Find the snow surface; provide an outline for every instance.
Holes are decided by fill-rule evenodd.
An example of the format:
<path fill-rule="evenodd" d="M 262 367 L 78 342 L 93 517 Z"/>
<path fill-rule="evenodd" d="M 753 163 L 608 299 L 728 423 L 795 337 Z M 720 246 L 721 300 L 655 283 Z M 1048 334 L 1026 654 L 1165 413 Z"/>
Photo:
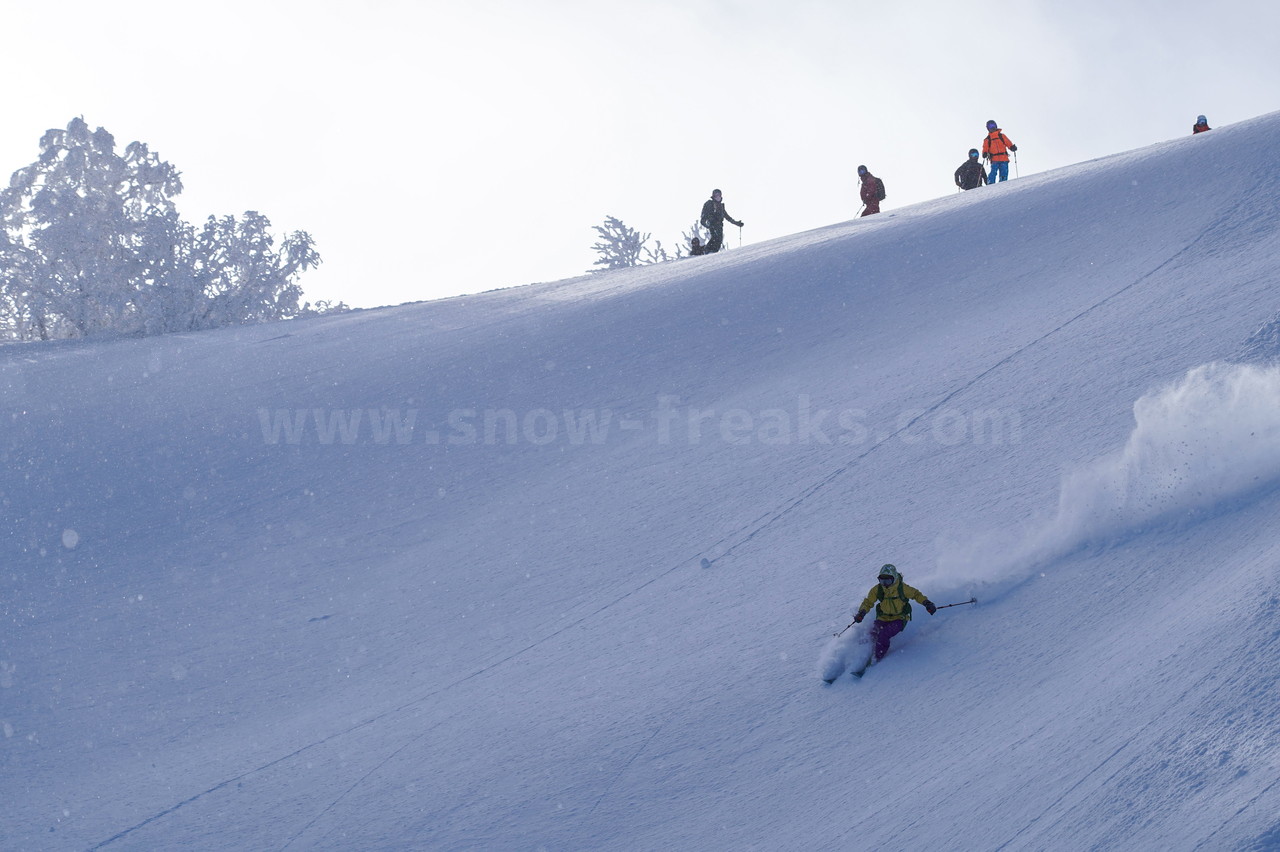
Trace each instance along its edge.
<path fill-rule="evenodd" d="M 0 712 L 4 849 L 1280 849 L 1280 526 L 1280 319 L 1280 114 L 720 255 L 474 296 L 305 321 L 140 340 L 14 346 L 0 350 L 3 432 Z M 937 602 L 981 601 L 917 617 L 882 665 L 824 687 L 821 669 L 857 649 L 858 628 L 833 641 L 888 560 Z"/>

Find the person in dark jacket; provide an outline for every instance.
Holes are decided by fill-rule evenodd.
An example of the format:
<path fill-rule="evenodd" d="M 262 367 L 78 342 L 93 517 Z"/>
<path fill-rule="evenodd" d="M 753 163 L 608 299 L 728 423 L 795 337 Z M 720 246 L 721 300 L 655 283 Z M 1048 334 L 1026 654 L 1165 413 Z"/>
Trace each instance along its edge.
<path fill-rule="evenodd" d="M 997 180 L 1004 181 L 1008 179 L 1010 152 L 1017 152 L 1017 147 L 1002 131 L 994 120 L 989 120 L 986 125 L 989 135 L 984 139 L 982 151 L 984 158 L 989 159 L 991 166 L 989 175 L 985 181 L 989 184 L 994 184 Z"/>
<path fill-rule="evenodd" d="M 717 253 L 722 248 L 724 223 L 726 220 L 741 228 L 744 223 L 731 217 L 723 205 L 721 189 L 715 189 L 703 206 L 700 220 L 702 225 L 707 228 L 710 234 L 709 239 L 703 249 L 702 254 Z"/>
<path fill-rule="evenodd" d="M 1207 131 L 1211 129 L 1208 124 L 1206 116 L 1199 115 L 1196 122 L 1193 126 L 1193 135 L 1199 133 Z"/>
<path fill-rule="evenodd" d="M 881 181 L 869 171 L 865 165 L 858 165 L 857 172 L 861 180 L 860 197 L 865 206 L 862 216 L 872 215 L 880 212 L 880 201 L 884 198 L 883 185 Z"/>
<path fill-rule="evenodd" d="M 980 153 L 976 148 L 969 151 L 967 160 L 954 172 L 955 184 L 965 191 L 985 185 L 985 174 L 980 158 Z"/>
<path fill-rule="evenodd" d="M 859 624 L 874 605 L 876 612 L 876 619 L 869 635 L 874 643 L 873 657 L 875 661 L 881 660 L 888 652 L 892 638 L 904 630 L 911 617 L 910 599 L 922 604 L 930 615 L 934 614 L 937 608 L 922 592 L 904 583 L 903 578 L 894 565 L 886 563 L 879 572 L 877 585 L 872 588 L 858 609 L 854 621 Z"/>

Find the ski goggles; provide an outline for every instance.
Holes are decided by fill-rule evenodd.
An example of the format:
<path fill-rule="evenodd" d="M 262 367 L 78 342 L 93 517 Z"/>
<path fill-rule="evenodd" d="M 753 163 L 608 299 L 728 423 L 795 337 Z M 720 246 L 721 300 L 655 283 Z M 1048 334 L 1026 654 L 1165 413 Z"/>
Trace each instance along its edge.
<path fill-rule="evenodd" d="M 892 585 L 894 578 L 890 576 L 880 576 L 878 579 L 881 584 L 887 586 Z"/>

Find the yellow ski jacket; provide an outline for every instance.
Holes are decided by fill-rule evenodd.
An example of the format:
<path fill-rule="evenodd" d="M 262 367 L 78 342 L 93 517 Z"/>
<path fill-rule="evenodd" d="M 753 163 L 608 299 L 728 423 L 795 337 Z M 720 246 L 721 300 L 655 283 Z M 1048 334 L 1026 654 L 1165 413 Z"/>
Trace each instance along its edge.
<path fill-rule="evenodd" d="M 870 611 L 873 605 L 877 608 L 876 617 L 877 621 L 911 621 L 911 609 L 909 601 L 914 600 L 922 604 L 926 603 L 927 597 L 917 589 L 906 584 L 900 579 L 890 586 L 884 587 L 877 583 L 870 591 L 860 606 L 860 611 L 865 613 Z"/>

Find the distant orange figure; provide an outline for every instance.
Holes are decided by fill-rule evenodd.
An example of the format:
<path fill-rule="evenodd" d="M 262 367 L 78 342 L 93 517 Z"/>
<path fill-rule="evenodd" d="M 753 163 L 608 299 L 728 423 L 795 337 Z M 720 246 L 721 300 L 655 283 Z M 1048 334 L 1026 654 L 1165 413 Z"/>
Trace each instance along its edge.
<path fill-rule="evenodd" d="M 1195 134 L 1207 131 L 1211 129 L 1207 122 L 1206 116 L 1199 115 L 1196 122 L 1193 126 L 1193 134 Z"/>
<path fill-rule="evenodd" d="M 1018 148 L 1002 131 L 994 120 L 989 120 L 986 125 L 988 134 L 983 143 L 982 151 L 984 159 L 989 160 L 991 168 L 986 181 L 988 185 L 993 184 L 998 180 L 1005 182 L 1008 178 L 1010 152 L 1016 152 Z"/>

